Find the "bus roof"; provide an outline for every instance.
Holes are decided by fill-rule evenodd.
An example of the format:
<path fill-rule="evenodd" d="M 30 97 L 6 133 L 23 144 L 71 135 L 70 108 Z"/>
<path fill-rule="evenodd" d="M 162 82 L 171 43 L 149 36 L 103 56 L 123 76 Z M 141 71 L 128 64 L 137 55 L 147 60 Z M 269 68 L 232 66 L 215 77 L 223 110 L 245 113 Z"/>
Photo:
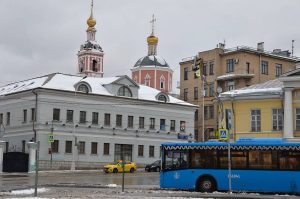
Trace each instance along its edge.
<path fill-rule="evenodd" d="M 230 144 L 233 149 L 246 149 L 250 148 L 255 149 L 260 149 L 264 150 L 275 149 L 287 150 L 289 149 L 296 150 L 300 150 L 300 142 L 296 142 L 288 141 L 284 139 L 280 138 L 241 138 L 237 140 L 235 141 L 237 142 L 231 142 Z M 176 150 L 193 149 L 215 149 L 213 148 L 223 149 L 227 148 L 228 144 L 227 142 L 223 142 L 216 140 L 209 140 L 211 141 L 203 142 L 199 142 L 179 143 L 175 142 L 162 143 L 162 147 L 172 150 L 172 149 Z"/>

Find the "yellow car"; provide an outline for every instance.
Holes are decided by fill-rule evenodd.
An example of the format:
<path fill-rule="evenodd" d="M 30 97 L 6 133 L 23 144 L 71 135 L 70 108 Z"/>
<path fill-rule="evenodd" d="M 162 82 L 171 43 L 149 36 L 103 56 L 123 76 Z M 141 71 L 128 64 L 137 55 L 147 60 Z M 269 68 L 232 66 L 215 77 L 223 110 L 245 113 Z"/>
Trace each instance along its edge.
<path fill-rule="evenodd" d="M 103 171 L 106 173 L 114 173 L 123 172 L 122 161 L 119 161 L 112 164 L 109 164 L 105 166 L 104 165 Z M 124 172 L 128 172 L 132 173 L 137 170 L 137 167 L 135 163 L 133 162 L 125 162 L 124 168 Z"/>

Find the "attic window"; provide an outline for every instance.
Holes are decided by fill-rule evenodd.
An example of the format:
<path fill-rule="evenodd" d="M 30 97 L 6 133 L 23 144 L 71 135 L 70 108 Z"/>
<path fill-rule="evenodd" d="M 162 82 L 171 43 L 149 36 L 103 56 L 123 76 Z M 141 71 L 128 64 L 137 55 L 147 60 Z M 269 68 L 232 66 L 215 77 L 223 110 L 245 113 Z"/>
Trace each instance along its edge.
<path fill-rule="evenodd" d="M 157 94 L 157 100 L 160 101 L 164 102 L 168 102 L 169 100 L 168 96 L 162 93 L 161 92 L 158 96 Z"/>
<path fill-rule="evenodd" d="M 131 91 L 128 87 L 124 86 L 123 86 L 119 88 L 117 95 L 120 96 L 132 97 L 132 95 Z"/>
<path fill-rule="evenodd" d="M 80 84 L 78 87 L 77 91 L 87 93 L 89 93 L 89 90 L 87 86 L 83 84 Z"/>

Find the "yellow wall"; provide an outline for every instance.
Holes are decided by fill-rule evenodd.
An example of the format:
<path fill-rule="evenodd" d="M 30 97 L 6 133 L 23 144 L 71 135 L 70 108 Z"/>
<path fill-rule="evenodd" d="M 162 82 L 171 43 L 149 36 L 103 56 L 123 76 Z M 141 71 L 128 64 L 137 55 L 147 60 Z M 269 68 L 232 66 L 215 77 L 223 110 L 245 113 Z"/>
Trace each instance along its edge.
<path fill-rule="evenodd" d="M 282 137 L 283 132 L 281 130 L 280 132 L 276 131 L 272 131 L 272 109 L 277 108 L 281 108 L 283 107 L 281 99 L 266 99 L 262 100 L 244 100 L 234 101 L 233 104 L 234 113 L 235 119 L 233 116 L 233 128 L 235 128 L 235 140 L 240 137 L 273 137 L 275 138 Z M 251 132 L 251 110 L 260 108 L 261 112 L 261 132 Z M 232 105 L 230 101 L 225 101 L 227 102 L 223 102 L 224 112 L 224 118 L 225 116 L 225 109 L 231 109 Z M 230 133 L 234 134 L 234 133 L 231 129 Z M 224 122 L 223 120 L 223 124 L 225 124 Z"/>

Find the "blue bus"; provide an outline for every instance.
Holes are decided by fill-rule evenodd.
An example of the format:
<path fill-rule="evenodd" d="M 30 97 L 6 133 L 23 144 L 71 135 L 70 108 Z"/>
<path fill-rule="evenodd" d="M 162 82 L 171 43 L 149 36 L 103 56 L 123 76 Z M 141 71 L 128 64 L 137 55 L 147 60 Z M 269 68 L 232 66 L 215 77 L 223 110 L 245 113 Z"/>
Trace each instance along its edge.
<path fill-rule="evenodd" d="M 228 191 L 231 184 L 231 190 L 235 192 L 262 192 L 285 193 L 300 194 L 300 143 L 288 141 L 280 138 L 242 138 L 229 144 L 225 142 L 213 141 L 193 143 L 162 143 L 162 169 L 160 175 L 160 188 L 168 188 L 192 190 L 196 190 L 201 192 Z M 230 145 L 231 172 L 229 172 L 228 149 Z M 231 183 L 228 183 L 231 175 Z"/>

